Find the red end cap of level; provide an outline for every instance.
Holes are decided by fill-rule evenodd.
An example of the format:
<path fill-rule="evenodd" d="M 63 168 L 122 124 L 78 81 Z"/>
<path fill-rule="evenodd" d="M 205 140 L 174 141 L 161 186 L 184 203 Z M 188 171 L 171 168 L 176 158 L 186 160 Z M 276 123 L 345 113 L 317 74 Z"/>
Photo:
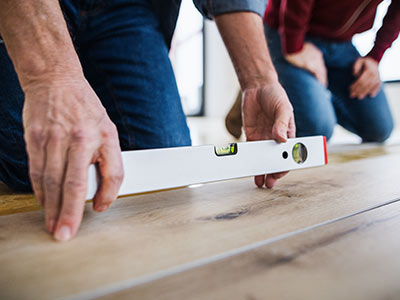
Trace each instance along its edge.
<path fill-rule="evenodd" d="M 325 136 L 323 136 L 324 144 L 324 152 L 325 160 L 325 164 L 328 164 L 328 160 L 327 145 L 327 140 Z"/>

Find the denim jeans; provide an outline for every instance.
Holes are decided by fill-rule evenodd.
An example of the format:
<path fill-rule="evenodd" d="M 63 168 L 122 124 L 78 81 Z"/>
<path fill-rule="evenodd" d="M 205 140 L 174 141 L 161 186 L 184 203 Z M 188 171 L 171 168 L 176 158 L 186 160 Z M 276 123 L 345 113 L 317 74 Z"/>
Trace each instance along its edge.
<path fill-rule="evenodd" d="M 360 100 L 350 98 L 349 86 L 356 80 L 352 73 L 352 68 L 355 61 L 360 55 L 351 42 L 334 42 L 307 36 L 306 40 L 312 43 L 322 51 L 328 73 L 328 88 L 317 81 L 315 77 L 305 70 L 296 67 L 287 62 L 283 56 L 279 32 L 265 25 L 266 36 L 272 60 L 279 76 L 279 80 L 286 91 L 294 109 L 297 132 L 297 136 L 325 135 L 328 139 L 332 136 L 334 126 L 338 123 L 345 128 L 361 137 L 364 142 L 382 142 L 389 137 L 393 129 L 393 119 L 382 87 L 376 97 L 366 97 Z"/>
<path fill-rule="evenodd" d="M 168 56 L 168 48 L 160 29 L 159 23 L 151 8 L 148 0 L 62 0 L 61 5 L 86 78 L 97 94 L 111 119 L 117 126 L 122 150 L 127 150 L 181 146 L 187 146 L 191 144 L 190 134 L 182 108 L 173 72 Z M 14 69 L 3 43 L 0 43 L 0 179 L 13 189 L 31 191 L 28 173 L 27 157 L 23 135 L 22 118 L 22 110 L 24 102 L 24 95 L 21 89 Z"/>

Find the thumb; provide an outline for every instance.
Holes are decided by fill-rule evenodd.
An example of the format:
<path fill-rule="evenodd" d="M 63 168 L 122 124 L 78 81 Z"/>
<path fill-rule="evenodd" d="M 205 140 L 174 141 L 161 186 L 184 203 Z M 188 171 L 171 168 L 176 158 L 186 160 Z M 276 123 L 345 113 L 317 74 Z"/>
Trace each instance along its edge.
<path fill-rule="evenodd" d="M 287 133 L 288 131 L 289 124 L 293 113 L 291 109 L 286 108 L 282 108 L 284 109 L 279 109 L 276 114 L 276 117 L 273 126 L 272 131 L 272 135 L 274 139 L 278 142 L 286 142 L 288 137 Z"/>
<path fill-rule="evenodd" d="M 359 59 L 357 59 L 353 66 L 353 75 L 355 76 L 359 76 L 362 70 L 363 65 L 363 61 L 360 57 Z"/>

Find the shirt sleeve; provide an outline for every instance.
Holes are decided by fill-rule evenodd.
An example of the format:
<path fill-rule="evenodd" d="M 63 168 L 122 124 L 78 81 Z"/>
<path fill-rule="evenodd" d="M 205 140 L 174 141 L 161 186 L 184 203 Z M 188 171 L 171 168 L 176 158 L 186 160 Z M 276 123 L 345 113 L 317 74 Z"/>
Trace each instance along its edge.
<path fill-rule="evenodd" d="M 206 17 L 210 19 L 221 14 L 233 12 L 245 11 L 257 13 L 263 18 L 267 3 L 267 0 L 193 0 L 195 5 L 202 14 Z"/>
<path fill-rule="evenodd" d="M 395 39 L 399 36 L 400 26 L 400 0 L 392 0 L 392 1 L 384 18 L 382 26 L 377 33 L 374 46 L 367 56 L 372 58 L 379 62 L 381 60 L 384 53 L 392 44 Z"/>
<path fill-rule="evenodd" d="M 311 15 L 315 0 L 282 0 L 280 9 L 279 18 L 279 31 L 281 35 L 282 48 L 284 53 L 287 54 L 295 53 L 301 50 L 303 47 L 305 37 L 308 27 L 310 21 Z"/>

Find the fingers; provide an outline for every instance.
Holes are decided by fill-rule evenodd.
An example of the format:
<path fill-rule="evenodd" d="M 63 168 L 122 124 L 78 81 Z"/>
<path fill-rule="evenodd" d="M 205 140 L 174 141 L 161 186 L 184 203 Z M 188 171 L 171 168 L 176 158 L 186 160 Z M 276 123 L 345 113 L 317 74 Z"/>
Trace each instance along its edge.
<path fill-rule="evenodd" d="M 324 64 L 324 62 L 323 62 L 319 65 L 313 66 L 313 68 L 311 72 L 316 78 L 319 82 L 325 86 L 329 85 L 328 84 L 327 74 L 327 70 Z"/>
<path fill-rule="evenodd" d="M 64 181 L 62 195 L 62 204 L 57 225 L 56 226 L 54 237 L 60 241 L 66 241 L 72 238 L 76 233 L 81 222 L 84 209 L 85 199 L 87 190 L 88 172 L 88 168 L 92 159 L 93 152 L 89 144 L 85 144 L 82 140 L 70 147 L 67 157 L 68 161 Z"/>
<path fill-rule="evenodd" d="M 101 156 L 99 160 L 99 166 L 101 177 L 101 184 L 93 200 L 93 206 L 96 211 L 101 212 L 107 209 L 117 197 L 119 189 L 123 179 L 123 169 L 121 153 L 118 143 L 108 147 L 104 147 L 101 151 Z"/>
<path fill-rule="evenodd" d="M 287 138 L 295 138 L 296 134 L 296 130 L 294 118 L 293 111 L 287 108 L 277 112 L 277 118 L 275 121 L 273 128 L 273 133 L 274 139 L 278 142 L 286 142 Z M 265 183 L 266 188 L 273 188 L 277 180 L 289 173 L 287 172 L 282 172 L 278 173 L 256 176 L 255 179 L 255 183 L 258 187 L 262 187 Z"/>
<path fill-rule="evenodd" d="M 360 75 L 363 68 L 363 61 L 360 57 L 359 59 L 357 59 L 353 66 L 353 75 L 357 77 Z"/>
<path fill-rule="evenodd" d="M 293 112 L 290 106 L 285 106 L 285 107 L 278 109 L 276 113 L 275 118 L 274 124 L 272 130 L 272 134 L 274 139 L 278 142 L 286 142 L 288 137 L 288 132 L 293 129 L 293 124 L 291 124 L 291 120 L 293 117 Z"/>
<path fill-rule="evenodd" d="M 310 71 L 316 78 L 319 82 L 325 86 L 329 85 L 328 84 L 327 68 L 326 67 L 323 54 L 316 46 L 312 45 L 312 47 L 315 49 L 313 55 L 308 58 L 306 65 L 306 69 Z"/>
<path fill-rule="evenodd" d="M 368 84 L 369 80 L 367 72 L 363 72 L 359 78 L 351 85 L 350 90 L 350 95 L 352 98 L 356 98 L 361 99 L 361 95 L 364 94 L 364 93 L 368 87 Z"/>
<path fill-rule="evenodd" d="M 51 132 L 50 135 L 46 150 L 46 162 L 44 170 L 43 182 L 44 192 L 45 213 L 46 227 L 49 232 L 53 232 L 57 221 L 62 199 L 62 185 L 64 177 L 66 152 L 66 147 L 64 135 L 61 130 Z"/>
<path fill-rule="evenodd" d="M 285 59 L 290 63 L 295 66 L 303 69 L 309 72 L 320 82 L 325 86 L 329 85 L 328 84 L 327 69 L 325 65 L 324 56 L 322 51 L 318 47 L 313 44 L 309 42 L 305 42 L 303 48 L 300 52 L 293 54 L 289 54 L 285 55 Z"/>
<path fill-rule="evenodd" d="M 350 90 L 350 95 L 352 98 L 356 98 L 360 100 L 365 98 L 367 95 L 371 95 L 371 96 L 378 92 L 379 92 L 380 83 L 379 79 L 375 81 L 375 78 L 371 77 L 368 72 L 363 72 L 359 78 L 357 79 L 355 83 L 351 85 Z"/>
<path fill-rule="evenodd" d="M 376 97 L 380 90 L 381 83 L 379 82 L 377 83 L 375 83 L 371 88 L 369 95 L 372 97 Z"/>
<path fill-rule="evenodd" d="M 366 57 L 364 58 L 360 58 L 354 63 L 353 68 L 353 72 L 357 79 L 350 87 L 350 98 L 356 98 L 360 100 L 368 96 L 374 97 L 378 94 L 380 87 L 381 82 L 379 76 L 378 63 L 370 58 Z"/>
<path fill-rule="evenodd" d="M 277 181 L 281 178 L 288 174 L 290 172 L 278 172 L 280 173 L 276 173 L 264 175 L 255 176 L 255 183 L 260 189 L 265 183 L 265 186 L 269 189 L 273 188 Z"/>
<path fill-rule="evenodd" d="M 277 181 L 281 178 L 288 174 L 288 172 L 279 172 L 281 173 L 276 173 L 265 175 L 255 176 L 255 184 L 260 188 L 265 184 L 266 187 L 270 189 L 273 188 Z"/>
<path fill-rule="evenodd" d="M 274 187 L 274 186 L 277 181 L 278 180 L 288 174 L 288 172 L 282 172 L 278 173 L 270 174 L 266 175 L 265 182 L 266 187 L 270 189 Z"/>
<path fill-rule="evenodd" d="M 255 176 L 254 179 L 255 179 L 255 183 L 257 186 L 257 187 L 261 188 L 264 184 L 265 180 L 265 176 L 267 175 L 258 175 L 260 176 Z"/>
<path fill-rule="evenodd" d="M 38 127 L 36 128 L 25 128 L 25 136 L 27 152 L 29 157 L 29 174 L 33 189 L 36 196 L 41 205 L 44 206 L 44 193 L 42 184 L 43 178 L 43 171 L 45 164 L 45 159 L 46 153 L 42 150 L 45 148 L 46 140 L 43 130 Z"/>
<path fill-rule="evenodd" d="M 295 138 L 296 136 L 296 132 L 295 119 L 293 113 L 289 121 L 288 132 L 288 138 Z"/>

